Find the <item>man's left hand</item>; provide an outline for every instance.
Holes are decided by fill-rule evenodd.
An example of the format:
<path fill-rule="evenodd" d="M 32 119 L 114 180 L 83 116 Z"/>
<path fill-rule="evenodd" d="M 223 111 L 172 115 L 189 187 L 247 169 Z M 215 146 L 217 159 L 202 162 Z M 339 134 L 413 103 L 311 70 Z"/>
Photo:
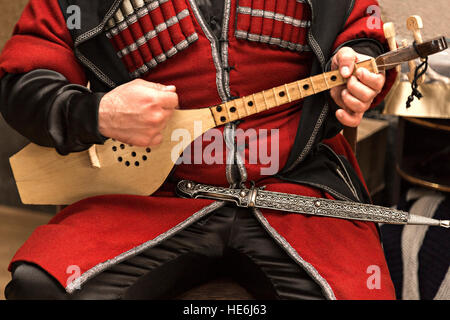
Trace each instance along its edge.
<path fill-rule="evenodd" d="M 366 60 L 372 57 L 356 53 L 351 47 L 342 47 L 335 55 L 332 59 L 332 70 L 339 69 L 341 74 L 344 78 L 349 78 L 347 84 L 331 89 L 330 93 L 335 103 L 343 109 L 336 110 L 336 117 L 344 126 L 355 127 L 359 125 L 364 114 L 370 107 L 374 99 L 381 91 L 385 83 L 385 75 L 373 73 L 364 68 L 359 68 L 353 76 L 355 63 Z"/>

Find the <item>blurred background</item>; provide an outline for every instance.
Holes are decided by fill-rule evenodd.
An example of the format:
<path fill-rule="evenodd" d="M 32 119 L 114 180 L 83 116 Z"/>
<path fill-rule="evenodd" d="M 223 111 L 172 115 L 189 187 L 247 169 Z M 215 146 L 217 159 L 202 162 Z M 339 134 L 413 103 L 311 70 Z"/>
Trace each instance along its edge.
<path fill-rule="evenodd" d="M 37 226 L 46 223 L 56 212 L 56 206 L 28 206 L 21 204 L 10 168 L 8 158 L 26 145 L 28 141 L 9 127 L 0 115 L 0 298 L 2 298 L 4 285 L 9 281 L 9 274 L 6 269 L 9 262 L 15 252 Z M 366 125 L 362 126 L 359 131 L 357 154 L 375 202 L 384 205 L 394 205 L 399 196 L 397 191 L 393 190 L 395 185 L 394 181 L 397 175 L 393 165 L 399 159 L 395 159 L 396 153 L 388 151 L 395 149 L 396 136 L 391 133 L 397 133 L 398 120 L 396 116 L 383 115 L 379 112 L 369 116 Z M 407 30 L 405 25 L 407 17 L 414 14 L 419 15 L 423 18 L 425 27 L 422 33 L 425 40 L 440 35 L 450 36 L 450 13 L 448 0 L 425 1 L 421 0 L 380 0 L 383 22 L 393 21 L 397 26 L 397 40 L 406 39 L 412 41 L 411 33 Z M 28 0 L 0 0 L 0 51 L 11 34 L 14 26 Z M 381 148 L 377 158 L 369 151 Z"/>

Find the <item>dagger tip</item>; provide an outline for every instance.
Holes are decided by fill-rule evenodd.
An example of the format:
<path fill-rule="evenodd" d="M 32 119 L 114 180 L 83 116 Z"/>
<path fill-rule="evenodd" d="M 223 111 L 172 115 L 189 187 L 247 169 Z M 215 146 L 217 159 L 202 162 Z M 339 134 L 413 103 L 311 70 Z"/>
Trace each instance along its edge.
<path fill-rule="evenodd" d="M 448 229 L 449 227 L 450 229 L 450 220 L 441 220 L 440 222 L 440 226 Z"/>

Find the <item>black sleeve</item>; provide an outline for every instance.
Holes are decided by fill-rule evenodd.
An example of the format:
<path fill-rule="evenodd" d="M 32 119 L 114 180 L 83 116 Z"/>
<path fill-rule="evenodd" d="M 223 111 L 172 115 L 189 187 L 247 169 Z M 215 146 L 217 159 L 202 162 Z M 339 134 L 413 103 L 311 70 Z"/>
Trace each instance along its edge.
<path fill-rule="evenodd" d="M 9 125 L 32 142 L 42 146 L 53 147 L 62 155 L 87 149 L 93 144 L 103 144 L 106 138 L 102 136 L 98 130 L 98 115 L 99 103 L 105 93 L 94 93 L 82 86 L 69 83 L 63 75 L 54 71 L 43 69 L 38 69 L 24 74 L 7 74 L 0 81 L 0 110 L 4 118 Z"/>
<path fill-rule="evenodd" d="M 375 58 L 384 53 L 385 51 L 381 43 L 376 40 L 367 38 L 363 38 L 361 39 L 357 39 L 346 42 L 339 46 L 333 53 L 331 57 L 326 66 L 326 71 L 330 71 L 331 67 L 332 59 L 337 52 L 343 47 L 350 47 L 358 53 L 370 56 Z"/>

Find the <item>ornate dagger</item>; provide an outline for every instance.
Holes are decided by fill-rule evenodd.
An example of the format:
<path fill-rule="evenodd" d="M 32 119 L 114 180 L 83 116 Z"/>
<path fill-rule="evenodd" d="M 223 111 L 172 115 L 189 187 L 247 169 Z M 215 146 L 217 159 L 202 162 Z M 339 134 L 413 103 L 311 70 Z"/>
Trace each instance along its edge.
<path fill-rule="evenodd" d="M 421 225 L 438 226 L 446 228 L 450 228 L 450 220 L 438 220 L 411 214 L 404 211 L 379 206 L 348 201 L 334 200 L 324 199 L 263 190 L 260 188 L 238 188 L 236 189 L 199 184 L 191 181 L 183 180 L 178 183 L 177 188 L 178 195 L 187 198 L 201 198 L 233 202 L 240 207 L 253 207 L 311 215 L 373 222 L 378 223 L 408 225 Z"/>

